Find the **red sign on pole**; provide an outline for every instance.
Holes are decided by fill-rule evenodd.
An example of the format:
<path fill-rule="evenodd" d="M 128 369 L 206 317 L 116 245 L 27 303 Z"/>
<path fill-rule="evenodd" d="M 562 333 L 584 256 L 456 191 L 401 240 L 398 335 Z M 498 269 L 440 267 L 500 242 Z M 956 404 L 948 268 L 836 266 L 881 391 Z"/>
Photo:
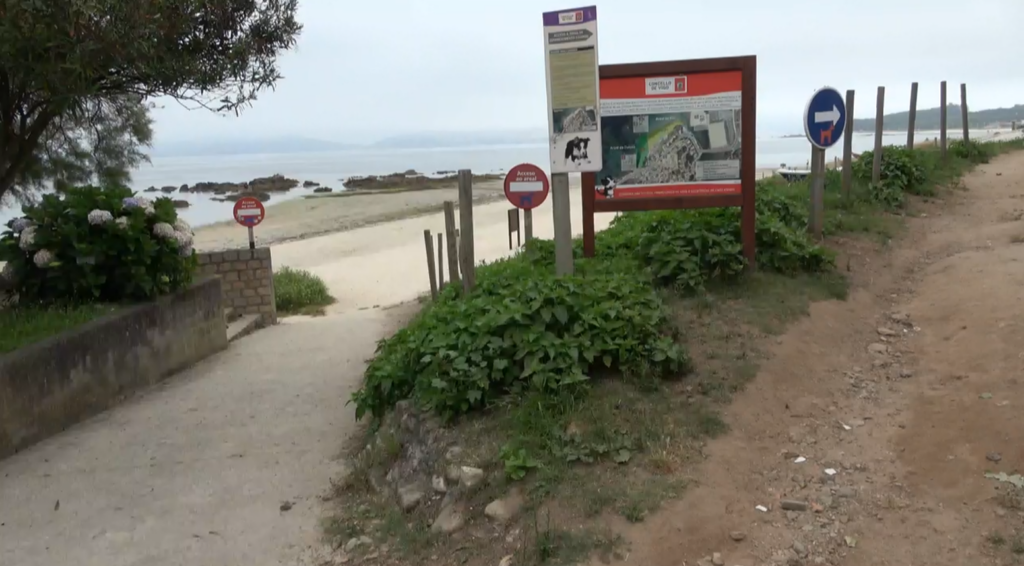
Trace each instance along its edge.
<path fill-rule="evenodd" d="M 251 228 L 261 223 L 265 216 L 265 209 L 263 204 L 257 198 L 250 196 L 246 196 L 240 198 L 235 204 L 233 210 L 234 219 L 239 224 Z"/>
<path fill-rule="evenodd" d="M 512 168 L 507 174 L 504 180 L 504 192 L 509 202 L 518 209 L 530 210 L 539 206 L 545 201 L 550 189 L 550 183 L 546 173 L 534 164 L 519 164 Z"/>

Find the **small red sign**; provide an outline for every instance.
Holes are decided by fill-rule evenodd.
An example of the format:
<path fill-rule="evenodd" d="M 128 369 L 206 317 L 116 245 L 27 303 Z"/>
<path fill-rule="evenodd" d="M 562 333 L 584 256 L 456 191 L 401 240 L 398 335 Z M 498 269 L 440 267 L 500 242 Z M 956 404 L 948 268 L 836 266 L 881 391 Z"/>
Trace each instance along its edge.
<path fill-rule="evenodd" d="M 265 209 L 263 204 L 257 198 L 250 196 L 246 196 L 240 198 L 234 205 L 233 213 L 235 221 L 242 226 L 253 227 L 261 223 L 265 216 Z"/>
<path fill-rule="evenodd" d="M 504 180 L 504 192 L 509 202 L 518 209 L 528 210 L 538 207 L 544 202 L 549 193 L 550 187 L 550 182 L 545 172 L 537 166 L 532 164 L 519 164 L 512 168 L 507 174 Z"/>

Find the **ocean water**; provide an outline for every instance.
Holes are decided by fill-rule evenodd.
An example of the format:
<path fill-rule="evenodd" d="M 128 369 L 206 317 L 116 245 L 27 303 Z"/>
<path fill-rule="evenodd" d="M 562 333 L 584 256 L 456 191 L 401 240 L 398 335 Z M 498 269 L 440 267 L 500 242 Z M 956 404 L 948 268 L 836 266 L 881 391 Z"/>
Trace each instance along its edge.
<path fill-rule="evenodd" d="M 143 166 L 133 173 L 132 188 L 141 191 L 150 186 L 183 185 L 206 181 L 217 182 L 245 182 L 254 178 L 279 174 L 302 181 L 309 180 L 342 191 L 342 179 L 359 175 L 384 174 L 412 169 L 424 173 L 468 168 L 477 173 L 502 173 L 518 163 L 544 164 L 547 160 L 547 145 L 523 145 L 411 150 L 355 150 L 299 154 L 267 154 L 152 158 L 152 163 Z M 810 145 L 803 136 L 791 138 L 764 138 L 757 141 L 756 163 L 758 168 L 777 168 L 783 165 L 802 168 L 810 161 Z M 233 203 L 212 201 L 209 194 L 175 193 L 172 198 L 187 200 L 191 206 L 178 212 L 192 224 L 198 226 L 231 219 Z M 312 194 L 312 189 L 297 188 L 287 193 L 274 193 L 268 205 Z M 853 150 L 856 154 L 873 148 L 873 135 L 857 133 L 853 137 Z M 884 133 L 883 143 L 887 145 L 904 145 L 906 132 Z M 0 224 L 20 214 L 18 206 L 0 206 Z M 842 158 L 842 142 L 826 152 L 827 159 Z M 937 137 L 938 132 L 917 132 L 917 140 Z M 163 193 L 150 193 L 145 196 L 163 196 Z"/>

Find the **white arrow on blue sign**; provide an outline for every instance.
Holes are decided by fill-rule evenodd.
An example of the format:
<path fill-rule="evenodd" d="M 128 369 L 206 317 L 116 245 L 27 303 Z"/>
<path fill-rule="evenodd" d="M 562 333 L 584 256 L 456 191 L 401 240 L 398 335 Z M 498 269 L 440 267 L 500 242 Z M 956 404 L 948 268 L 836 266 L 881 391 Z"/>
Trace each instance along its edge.
<path fill-rule="evenodd" d="M 814 93 L 807 105 L 804 118 L 805 133 L 811 144 L 818 148 L 825 149 L 832 147 L 841 139 L 846 125 L 846 111 L 845 102 L 842 96 L 836 89 L 829 87 L 823 87 Z"/>

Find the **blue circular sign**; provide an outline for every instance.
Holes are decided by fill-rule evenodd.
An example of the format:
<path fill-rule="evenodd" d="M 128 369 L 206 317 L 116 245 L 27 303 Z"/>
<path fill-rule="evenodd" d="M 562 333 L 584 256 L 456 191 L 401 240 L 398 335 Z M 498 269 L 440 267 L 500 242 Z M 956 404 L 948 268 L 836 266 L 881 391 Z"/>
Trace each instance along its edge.
<path fill-rule="evenodd" d="M 814 93 L 807 105 L 804 118 L 805 134 L 812 145 L 822 149 L 830 148 L 841 140 L 846 126 L 847 115 L 844 98 L 836 89 L 829 87 L 823 87 Z"/>

